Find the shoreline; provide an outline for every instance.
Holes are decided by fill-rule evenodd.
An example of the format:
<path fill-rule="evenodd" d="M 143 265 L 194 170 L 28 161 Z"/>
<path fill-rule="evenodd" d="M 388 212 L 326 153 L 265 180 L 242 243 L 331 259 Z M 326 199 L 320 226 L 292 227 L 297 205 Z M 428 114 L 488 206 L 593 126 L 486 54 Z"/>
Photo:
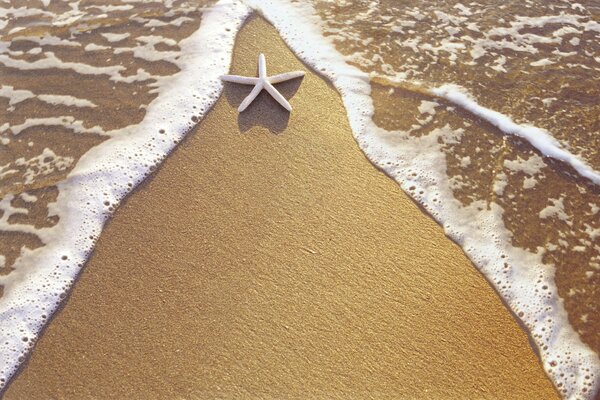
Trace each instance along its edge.
<path fill-rule="evenodd" d="M 217 104 L 148 180 L 125 201 L 104 230 L 66 305 L 56 314 L 20 375 L 8 388 L 5 399 L 138 394 L 133 388 L 167 396 L 215 396 L 234 397 L 323 395 L 340 396 L 362 392 L 383 395 L 476 397 L 529 396 L 558 397 L 529 345 L 528 339 L 490 286 L 461 251 L 443 232 L 396 184 L 371 165 L 354 142 L 339 95 L 312 71 L 303 80 L 279 86 L 295 109 L 288 115 L 264 92 L 243 115 L 234 109 L 250 89 L 228 84 Z M 231 73 L 254 74 L 258 49 L 267 48 L 267 67 L 275 73 L 304 68 L 262 18 L 251 17 L 238 35 Z"/>

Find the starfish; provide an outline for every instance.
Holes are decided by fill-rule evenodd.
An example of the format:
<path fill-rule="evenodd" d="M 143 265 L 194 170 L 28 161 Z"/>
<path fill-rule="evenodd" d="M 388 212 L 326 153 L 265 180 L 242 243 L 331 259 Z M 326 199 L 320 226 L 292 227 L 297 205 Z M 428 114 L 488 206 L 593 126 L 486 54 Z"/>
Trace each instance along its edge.
<path fill-rule="evenodd" d="M 255 85 L 253 89 L 247 97 L 243 100 L 238 109 L 238 112 L 242 112 L 247 108 L 263 89 L 267 90 L 272 97 L 287 110 L 291 112 L 292 108 L 288 101 L 277 91 L 273 85 L 282 82 L 306 75 L 304 71 L 295 71 L 276 75 L 269 77 L 267 75 L 265 58 L 263 54 L 259 54 L 258 63 L 258 77 L 247 77 L 236 75 L 224 75 L 220 77 L 222 81 L 230 82 L 248 85 Z"/>

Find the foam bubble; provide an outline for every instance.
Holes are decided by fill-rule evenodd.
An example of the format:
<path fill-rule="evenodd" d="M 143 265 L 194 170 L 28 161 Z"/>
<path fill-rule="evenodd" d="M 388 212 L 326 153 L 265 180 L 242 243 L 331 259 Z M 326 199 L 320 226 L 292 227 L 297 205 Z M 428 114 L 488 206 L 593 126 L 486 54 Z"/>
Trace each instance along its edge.
<path fill-rule="evenodd" d="M 127 127 L 83 155 L 65 181 L 58 184 L 59 194 L 55 203 L 49 205 L 49 216 L 60 216 L 60 222 L 53 227 L 37 229 L 29 225 L 3 223 L 13 214 L 26 211 L 10 207 L 11 196 L 5 196 L 0 206 L 4 211 L 0 224 L 3 229 L 31 229 L 46 245 L 34 250 L 25 249 L 13 265 L 14 271 L 0 278 L 3 294 L 0 306 L 0 390 L 4 387 L 35 342 L 42 328 L 65 296 L 85 262 L 107 218 L 127 193 L 147 176 L 155 166 L 169 154 L 191 128 L 190 115 L 196 115 L 199 120 L 217 99 L 222 89 L 219 77 L 228 72 L 236 33 L 251 10 L 237 2 L 222 0 L 204 12 L 200 29 L 179 43 L 182 53 L 177 63 L 181 71 L 160 87 L 158 97 L 148 106 L 145 118 L 139 125 Z M 63 62 L 47 51 L 46 58 L 32 63 L 0 55 L 0 63 L 23 69 L 61 68 L 74 70 L 83 74 L 106 74 L 118 81 L 131 79 L 119 75 L 123 67 L 95 67 L 78 63 Z M 32 124 L 65 123 L 63 118 L 59 120 L 29 120 L 28 126 L 11 127 L 15 135 Z M 41 161 L 50 162 L 49 148 Z M 0 175 L 12 172 L 0 165 Z M 76 130 L 77 121 L 67 119 Z M 46 98 L 51 102 L 57 98 Z"/>
<path fill-rule="evenodd" d="M 461 246 L 527 328 L 538 349 L 545 370 L 566 398 L 592 398 L 600 383 L 600 359 L 580 339 L 569 323 L 567 315 L 554 283 L 554 268 L 542 262 L 542 252 L 534 253 L 511 245 L 510 234 L 504 226 L 501 207 L 494 203 L 486 204 L 478 200 L 465 207 L 454 199 L 446 173 L 446 161 L 440 149 L 440 141 L 453 141 L 461 132 L 448 127 L 434 130 L 428 135 L 416 138 L 400 131 L 390 132 L 378 127 L 371 119 L 374 110 L 370 94 L 369 76 L 346 63 L 345 59 L 321 33 L 322 24 L 310 5 L 271 0 L 248 0 L 249 4 L 258 9 L 279 31 L 286 42 L 302 60 L 330 79 L 342 97 L 355 138 L 372 163 L 398 182 L 405 191 L 414 198 L 444 227 L 446 234 Z M 597 183 L 599 175 L 585 164 L 566 151 L 547 133 L 536 128 L 519 126 L 507 117 L 484 108 L 455 91 L 443 90 L 439 93 L 476 114 L 488 119 L 508 133 L 517 134 L 529 140 L 544 153 L 567 162 L 581 174 Z M 563 15 L 557 19 L 547 18 L 537 21 L 526 19 L 518 21 L 524 25 L 546 25 L 569 17 Z"/>
<path fill-rule="evenodd" d="M 539 351 L 545 370 L 566 398 L 591 398 L 600 383 L 600 360 L 580 339 L 570 324 L 554 283 L 554 269 L 542 262 L 542 251 L 532 252 L 512 246 L 509 233 L 502 222 L 503 208 L 496 204 L 479 201 L 463 206 L 453 198 L 451 185 L 446 176 L 446 161 L 439 149 L 442 144 L 455 142 L 465 131 L 445 126 L 417 138 L 400 131 L 387 131 L 373 124 L 370 76 L 351 65 L 321 33 L 322 23 L 309 4 L 272 0 L 247 0 L 248 4 L 257 9 L 277 28 L 286 42 L 304 61 L 330 80 L 341 94 L 355 138 L 372 163 L 394 179 L 442 225 L 447 235 L 461 246 L 527 328 Z M 105 134 L 110 137 L 83 156 L 64 182 L 59 184 L 59 197 L 49 208 L 49 216 L 60 216 L 60 222 L 53 227 L 37 229 L 27 225 L 5 224 L 12 229 L 33 229 L 46 246 L 25 251 L 15 263 L 13 273 L 0 277 L 4 292 L 0 306 L 0 387 L 4 386 L 35 342 L 42 327 L 64 297 L 86 260 L 108 217 L 127 193 L 153 170 L 215 102 L 222 89 L 218 76 L 228 72 L 235 35 L 251 10 L 238 2 L 222 0 L 204 13 L 200 29 L 186 40 L 180 41 L 181 55 L 176 62 L 182 72 L 157 84 L 158 97 L 147 107 L 147 114 L 141 124 Z M 552 39 L 519 32 L 526 28 L 566 22 L 589 31 L 599 31 L 597 22 L 580 23 L 582 17 L 562 15 L 543 19 L 518 18 L 510 27 L 490 31 L 469 49 L 475 59 L 481 57 L 493 46 L 535 52 L 534 43 L 560 43 L 567 31 L 556 32 Z M 482 107 L 459 90 L 442 90 L 438 94 L 495 124 L 506 132 L 524 137 L 544 153 L 562 160 L 593 181 L 598 175 L 546 135 L 538 135 L 540 131 L 517 125 L 509 118 Z M 63 61 L 50 51 L 35 61 L 11 58 L 12 53 L 0 54 L 0 63 L 10 67 L 28 70 L 56 68 L 92 75 L 108 75 L 113 81 L 128 82 L 157 79 L 143 70 L 125 77 L 122 66 L 99 67 Z M 121 49 L 147 60 L 159 57 L 153 46 L 159 43 L 172 44 L 157 36 L 148 36 L 135 46 Z M 449 35 L 455 36 L 472 11 L 457 3 L 458 17 L 438 11 L 435 17 L 445 24 Z M 468 49 L 449 40 L 436 45 L 405 43 L 420 51 L 455 54 Z M 45 11 L 12 8 L 0 12 L 4 15 L 53 15 Z M 137 21 L 151 27 L 181 24 L 187 17 L 168 22 L 137 17 Z M 2 222 L 11 215 L 27 212 L 4 200 L 0 203 L 3 213 Z M 437 103 L 422 102 L 420 109 L 425 118 L 434 117 Z M 2 88 L 1 92 L 12 101 L 35 95 Z M 61 26 L 82 17 L 76 8 L 54 25 Z M 488 40 L 495 34 L 522 38 L 519 42 Z M 68 123 L 77 130 L 77 120 L 31 121 L 24 123 Z M 548 217 L 560 216 L 560 204 L 549 204 Z M 107 50 L 106 45 L 88 44 L 86 51 Z M 6 165 L 0 167 L 0 177 L 17 172 Z M 493 68 L 503 71 L 505 60 L 498 57 Z M 118 43 L 129 38 L 105 35 L 105 39 Z M 416 11 L 408 11 L 419 22 L 424 16 Z M 400 23 L 397 30 L 410 29 L 412 23 Z M 0 129 L 22 130 L 27 128 L 4 125 Z M 46 98 L 50 101 L 77 102 L 72 99 Z M 533 175 L 535 167 L 514 164 L 514 168 L 531 169 Z M 477 31 L 477 25 L 469 24 L 466 29 Z"/>
<path fill-rule="evenodd" d="M 562 145 L 548 131 L 533 126 L 521 125 L 514 122 L 510 117 L 480 105 L 460 87 L 456 85 L 449 84 L 430 90 L 434 94 L 444 98 L 460 106 L 497 127 L 505 133 L 511 135 L 515 135 L 525 139 L 543 154 L 564 162 L 568 164 L 582 176 L 588 179 L 594 183 L 600 186 L 600 172 L 596 171 L 585 162 L 575 155 L 564 149 Z"/>

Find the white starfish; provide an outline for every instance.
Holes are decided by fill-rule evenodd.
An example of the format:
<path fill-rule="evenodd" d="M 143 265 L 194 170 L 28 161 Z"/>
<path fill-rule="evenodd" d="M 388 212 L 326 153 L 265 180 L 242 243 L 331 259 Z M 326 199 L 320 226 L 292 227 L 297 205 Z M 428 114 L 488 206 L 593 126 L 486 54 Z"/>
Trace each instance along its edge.
<path fill-rule="evenodd" d="M 239 112 L 244 111 L 258 95 L 265 88 L 273 98 L 287 110 L 291 112 L 292 108 L 288 101 L 277 91 L 273 85 L 282 82 L 306 75 L 304 71 L 297 71 L 280 74 L 271 77 L 267 76 L 265 56 L 260 53 L 258 60 L 258 77 L 247 77 L 236 75 L 225 75 L 221 76 L 221 80 L 236 83 L 250 85 L 255 85 L 250 94 L 243 100 L 238 109 Z"/>

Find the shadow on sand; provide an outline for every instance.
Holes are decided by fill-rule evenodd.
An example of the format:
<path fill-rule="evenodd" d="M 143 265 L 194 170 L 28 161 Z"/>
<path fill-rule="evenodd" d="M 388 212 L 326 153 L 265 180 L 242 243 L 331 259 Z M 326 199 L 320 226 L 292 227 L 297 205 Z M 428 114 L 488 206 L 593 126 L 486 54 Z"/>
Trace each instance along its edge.
<path fill-rule="evenodd" d="M 286 110 L 264 89 L 251 104 L 248 108 L 238 115 L 238 125 L 241 132 L 243 133 L 255 126 L 261 126 L 267 128 L 271 133 L 278 134 L 282 132 L 287 126 L 289 121 L 290 113 Z M 237 108 L 243 100 L 251 91 L 254 86 L 225 82 L 224 90 L 224 94 L 227 100 L 232 107 Z M 274 85 L 278 91 L 289 101 L 298 90 L 302 82 L 303 76 L 295 79 Z"/>

